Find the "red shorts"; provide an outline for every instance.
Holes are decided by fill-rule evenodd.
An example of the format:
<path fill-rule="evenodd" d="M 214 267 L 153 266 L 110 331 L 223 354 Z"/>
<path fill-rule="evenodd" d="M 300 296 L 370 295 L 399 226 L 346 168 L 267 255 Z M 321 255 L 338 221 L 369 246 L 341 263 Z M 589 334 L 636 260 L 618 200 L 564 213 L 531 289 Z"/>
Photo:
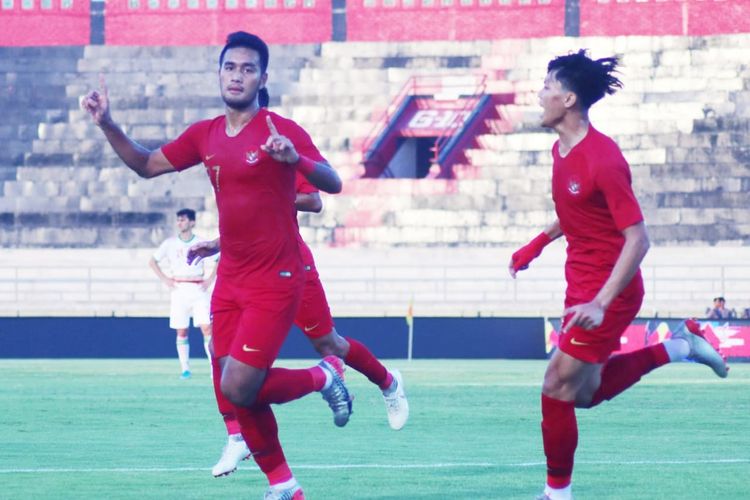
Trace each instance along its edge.
<path fill-rule="evenodd" d="M 621 336 L 640 310 L 641 303 L 639 302 L 630 309 L 619 309 L 615 311 L 606 311 L 601 325 L 595 329 L 587 330 L 577 326 L 572 327 L 567 333 L 561 335 L 558 346 L 561 351 L 581 361 L 597 364 L 603 363 L 610 357 L 611 353 L 619 349 Z"/>
<path fill-rule="evenodd" d="M 269 368 L 277 358 L 280 349 L 288 334 L 299 306 L 302 294 L 302 278 L 295 278 L 281 286 L 270 288 L 249 288 L 224 280 L 218 280 L 213 294 L 211 308 L 213 319 L 213 335 L 214 355 L 219 358 L 228 355 L 242 362 L 260 369 Z"/>
<path fill-rule="evenodd" d="M 327 335 L 333 331 L 334 324 L 327 301 L 326 296 L 317 272 L 314 267 L 306 266 L 304 290 L 301 304 L 293 323 L 298 326 L 308 338 L 318 338 Z"/>

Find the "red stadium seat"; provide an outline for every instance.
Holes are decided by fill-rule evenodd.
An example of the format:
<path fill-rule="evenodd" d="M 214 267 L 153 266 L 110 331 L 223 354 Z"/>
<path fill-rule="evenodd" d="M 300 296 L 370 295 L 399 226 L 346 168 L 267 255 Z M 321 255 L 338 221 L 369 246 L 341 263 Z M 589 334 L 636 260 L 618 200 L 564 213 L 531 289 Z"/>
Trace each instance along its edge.
<path fill-rule="evenodd" d="M 348 41 L 404 41 L 427 40 L 468 40 L 562 36 L 564 32 L 564 18 L 565 0 L 351 0 L 347 5 Z"/>
<path fill-rule="evenodd" d="M 580 36 L 659 35 L 706 35 L 745 32 L 750 31 L 750 3 L 746 0 L 580 0 Z"/>
<path fill-rule="evenodd" d="M 90 40 L 90 0 L 1 0 L 0 5 L 0 46 L 45 46 L 68 45 L 87 45 Z"/>
<path fill-rule="evenodd" d="M 332 13 L 331 0 L 129 0 L 108 3 L 105 15 L 105 37 L 107 45 L 222 45 L 228 33 L 240 30 L 251 32 L 261 36 L 266 42 L 274 44 L 307 43 L 320 43 L 331 39 L 331 19 Z"/>

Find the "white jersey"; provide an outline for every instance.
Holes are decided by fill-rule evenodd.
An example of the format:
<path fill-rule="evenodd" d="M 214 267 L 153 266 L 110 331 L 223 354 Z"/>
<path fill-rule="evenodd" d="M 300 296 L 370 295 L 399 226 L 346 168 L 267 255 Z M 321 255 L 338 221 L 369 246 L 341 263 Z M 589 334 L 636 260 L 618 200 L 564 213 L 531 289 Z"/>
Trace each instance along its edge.
<path fill-rule="evenodd" d="M 159 266 L 166 274 L 175 279 L 185 279 L 202 280 L 204 276 L 204 263 L 206 259 L 203 259 L 196 263 L 190 264 L 187 263 L 187 255 L 189 248 L 199 242 L 206 241 L 194 234 L 190 240 L 184 241 L 178 237 L 169 238 L 162 243 L 155 252 L 153 256 L 156 261 L 159 262 Z M 218 254 L 209 258 L 215 262 L 218 258 Z M 165 266 L 161 261 L 167 261 Z"/>

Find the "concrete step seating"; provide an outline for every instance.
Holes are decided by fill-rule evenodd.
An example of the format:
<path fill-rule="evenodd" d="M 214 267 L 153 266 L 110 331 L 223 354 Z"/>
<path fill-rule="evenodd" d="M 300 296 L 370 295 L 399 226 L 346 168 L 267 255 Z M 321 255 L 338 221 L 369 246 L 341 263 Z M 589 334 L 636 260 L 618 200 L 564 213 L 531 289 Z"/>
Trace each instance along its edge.
<path fill-rule="evenodd" d="M 301 218 L 312 243 L 343 245 L 499 245 L 520 243 L 554 216 L 549 198 L 551 159 L 549 150 L 556 137 L 539 127 L 538 93 L 550 57 L 588 46 L 595 57 L 623 53 L 622 78 L 626 87 L 591 110 L 594 124 L 617 141 L 633 170 L 635 186 L 656 241 L 748 241 L 750 223 L 742 211 L 744 194 L 750 185 L 750 75 L 745 56 L 750 34 L 699 38 L 669 37 L 565 38 L 485 42 L 341 43 L 272 47 L 269 86 L 274 110 L 301 123 L 346 182 L 343 194 L 325 198 L 325 212 Z M 126 169 L 85 114 L 76 109 L 78 96 L 97 85 L 100 72 L 105 74 L 116 120 L 137 140 L 152 148 L 179 134 L 189 123 L 224 112 L 217 90 L 218 47 L 91 47 L 77 48 L 0 49 L 0 77 L 11 90 L 0 94 L 5 119 L 0 129 L 5 148 L 0 154 L 2 188 L 0 213 L 12 214 L 13 224 L 0 227 L 0 239 L 12 245 L 42 239 L 41 225 L 27 238 L 16 215 L 53 213 L 54 217 L 35 216 L 39 224 L 81 220 L 66 213 L 114 214 L 121 213 L 157 214 L 134 217 L 127 237 L 118 234 L 111 219 L 82 233 L 78 244 L 72 232 L 48 234 L 53 241 L 76 245 L 103 244 L 149 245 L 154 232 L 171 230 L 173 210 L 186 206 L 200 209 L 205 232 L 216 232 L 212 193 L 202 168 L 153 180 L 142 180 Z M 499 107 L 500 120 L 490 126 L 493 132 L 479 137 L 465 164 L 455 168 L 458 180 L 361 180 L 361 145 L 377 118 L 413 74 L 457 76 L 475 72 L 489 74 L 488 92 L 515 92 L 516 103 Z"/>

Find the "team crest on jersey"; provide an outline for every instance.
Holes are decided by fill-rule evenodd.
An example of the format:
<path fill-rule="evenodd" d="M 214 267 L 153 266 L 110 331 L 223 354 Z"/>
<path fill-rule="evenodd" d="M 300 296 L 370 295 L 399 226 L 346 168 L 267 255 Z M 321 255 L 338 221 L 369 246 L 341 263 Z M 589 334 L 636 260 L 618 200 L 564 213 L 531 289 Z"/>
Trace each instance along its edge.
<path fill-rule="evenodd" d="M 576 196 L 580 194 L 581 187 L 580 182 L 576 179 L 571 179 L 568 184 L 568 189 L 569 193 L 575 196 Z"/>
<path fill-rule="evenodd" d="M 253 165 L 257 164 L 259 160 L 259 152 L 256 148 L 255 150 L 249 151 L 246 152 L 246 163 L 247 163 L 252 166 Z"/>

